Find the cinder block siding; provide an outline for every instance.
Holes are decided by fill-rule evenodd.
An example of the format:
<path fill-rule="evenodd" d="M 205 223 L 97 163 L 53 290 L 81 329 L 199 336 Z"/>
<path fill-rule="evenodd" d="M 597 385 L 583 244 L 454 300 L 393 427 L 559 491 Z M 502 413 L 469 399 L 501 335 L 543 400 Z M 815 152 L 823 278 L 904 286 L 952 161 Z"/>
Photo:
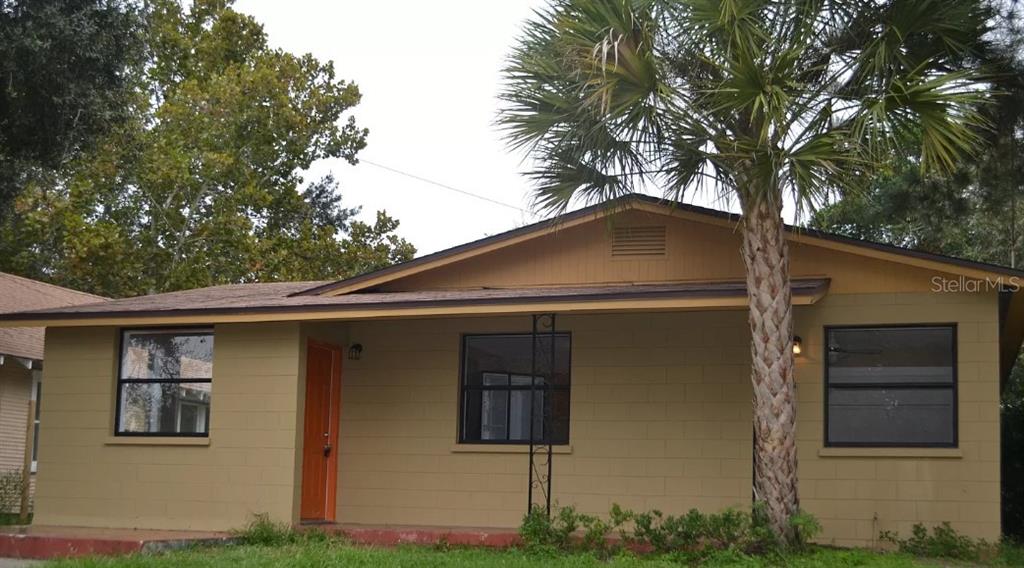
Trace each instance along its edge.
<path fill-rule="evenodd" d="M 113 328 L 53 329 L 48 335 L 36 519 L 39 524 L 186 529 L 226 529 L 242 525 L 252 513 L 266 511 L 279 520 L 295 520 L 297 516 L 305 337 L 364 346 L 362 360 L 343 362 L 338 521 L 367 524 L 516 527 L 526 506 L 527 457 L 520 449 L 458 447 L 457 440 L 460 334 L 529 331 L 528 317 L 358 322 L 331 324 L 242 324 L 217 326 L 210 442 L 209 447 L 111 445 L 115 393 L 117 330 Z M 806 345 L 798 364 L 800 473 L 803 506 L 823 520 L 825 541 L 845 545 L 871 544 L 879 529 L 907 531 L 912 523 L 948 520 L 968 534 L 995 540 L 999 530 L 997 303 L 995 295 L 883 294 L 829 296 L 817 305 L 796 310 L 796 330 Z M 606 513 L 611 504 L 681 513 L 694 506 L 707 511 L 749 504 L 751 480 L 751 399 L 746 312 L 726 311 L 560 316 L 558 328 L 573 332 L 573 384 L 571 410 L 571 453 L 556 454 L 553 485 L 556 501 L 593 513 Z M 819 456 L 823 444 L 822 325 L 951 322 L 958 323 L 960 456 L 925 457 L 912 452 L 868 451 L 866 456 Z"/>
<path fill-rule="evenodd" d="M 815 306 L 797 308 L 795 333 L 804 339 L 804 355 L 798 359 L 798 421 L 800 489 L 803 507 L 820 518 L 824 527 L 823 540 L 840 545 L 869 545 L 876 542 L 879 530 L 897 530 L 906 536 L 914 523 L 934 524 L 949 520 L 956 529 L 970 535 L 996 541 L 1000 535 L 1000 457 L 998 346 L 998 311 L 996 294 L 922 294 L 829 295 Z M 850 324 L 927 323 L 957 323 L 958 366 L 959 454 L 945 450 L 850 450 L 847 457 L 822 456 L 823 436 L 823 325 Z"/>
<path fill-rule="evenodd" d="M 804 355 L 798 359 L 798 428 L 802 505 L 823 520 L 823 541 L 844 545 L 872 545 L 880 529 L 907 532 L 913 523 L 949 521 L 965 533 L 994 540 L 999 534 L 998 323 L 996 295 L 884 294 L 828 297 L 816 306 L 797 309 L 795 330 L 805 341 Z M 679 514 L 693 507 L 708 511 L 749 504 L 751 493 L 751 390 L 749 384 L 749 334 L 744 311 L 561 316 L 558 328 L 573 332 L 571 453 L 555 455 L 553 487 L 556 500 L 591 513 L 606 513 L 612 503 Z M 456 446 L 460 333 L 529 331 L 527 317 L 349 323 L 349 338 L 365 346 L 362 361 L 344 361 L 337 519 L 343 522 L 374 524 L 514 527 L 519 523 L 526 504 L 527 456 L 498 446 L 488 451 L 466 451 Z M 822 329 L 824 325 L 951 322 L 958 323 L 960 452 L 938 451 L 925 458 L 914 450 L 861 450 L 865 457 L 819 457 L 823 444 Z"/>
<path fill-rule="evenodd" d="M 299 367 L 299 326 L 295 323 L 244 325 L 218 325 L 215 330 L 213 395 L 209 446 L 112 445 L 118 332 L 116 328 L 60 328 L 47 331 L 36 513 L 36 524 L 167 529 L 223 530 L 242 526 L 254 512 L 267 512 L 282 522 L 292 518 L 293 493 L 297 480 L 294 467 Z"/>
<path fill-rule="evenodd" d="M 555 500 L 590 513 L 606 514 L 612 502 L 634 508 L 682 512 L 694 507 L 710 510 L 749 503 L 751 466 L 750 390 L 747 361 L 749 350 L 745 311 L 561 316 L 557 328 L 572 331 L 571 453 L 555 455 L 553 484 Z M 365 346 L 361 361 L 347 361 L 343 372 L 338 519 L 350 523 L 516 527 L 526 509 L 527 455 L 492 446 L 490 452 L 456 448 L 460 333 L 529 332 L 528 317 L 433 320 L 350 324 L 350 339 Z"/>

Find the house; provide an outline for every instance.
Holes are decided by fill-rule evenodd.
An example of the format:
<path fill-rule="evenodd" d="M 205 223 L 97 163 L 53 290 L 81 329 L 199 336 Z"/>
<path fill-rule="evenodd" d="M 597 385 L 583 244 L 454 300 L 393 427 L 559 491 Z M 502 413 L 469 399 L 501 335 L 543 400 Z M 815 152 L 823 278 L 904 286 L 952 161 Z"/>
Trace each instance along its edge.
<path fill-rule="evenodd" d="M 573 504 L 584 512 L 606 513 L 611 504 L 676 513 L 749 506 L 752 490 L 752 416 L 746 300 L 736 216 L 642 196 L 630 196 L 342 281 L 230 285 L 2 316 L 3 325 L 47 326 L 46 402 L 42 413 L 36 522 L 49 525 L 221 530 L 240 526 L 260 511 L 280 520 L 372 525 L 516 528 L 529 502 Z M 1024 337 L 1022 271 L 789 228 L 796 343 L 801 506 L 822 520 L 825 541 L 841 545 L 870 545 L 882 529 L 907 532 L 912 524 L 948 521 L 965 534 L 995 540 L 1000 534 L 999 393 Z"/>
<path fill-rule="evenodd" d="M 0 328 L 0 474 L 21 473 L 28 461 L 31 472 L 35 473 L 37 448 L 34 444 L 27 454 L 27 440 L 35 436 L 29 434 L 29 416 L 32 415 L 32 434 L 38 432 L 42 373 L 44 345 L 44 329 L 40 327 Z M 46 308 L 57 308 L 105 301 L 105 298 L 0 272 L 0 313 Z M 11 509 L 12 503 L 4 502 L 0 505 Z M 9 501 L 11 496 L 4 494 L 5 501 Z"/>

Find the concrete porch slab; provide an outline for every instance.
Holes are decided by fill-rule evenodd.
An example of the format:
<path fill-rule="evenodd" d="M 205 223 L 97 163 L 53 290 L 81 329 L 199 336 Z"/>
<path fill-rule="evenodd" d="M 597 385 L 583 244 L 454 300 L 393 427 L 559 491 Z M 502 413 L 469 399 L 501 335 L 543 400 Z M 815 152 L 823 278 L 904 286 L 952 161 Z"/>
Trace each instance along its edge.
<path fill-rule="evenodd" d="M 231 540 L 231 534 L 218 532 L 112 529 L 54 526 L 31 526 L 0 527 L 0 557 L 14 558 L 45 559 L 101 555 L 116 555 L 169 550 L 195 544 L 222 543 Z"/>
<path fill-rule="evenodd" d="M 409 544 L 430 546 L 442 544 L 454 546 L 468 546 L 498 548 L 507 548 L 521 544 L 521 540 L 515 529 L 503 528 L 456 528 L 413 526 L 337 524 L 333 523 L 301 524 L 299 530 L 307 531 L 316 530 L 345 537 L 355 544 L 373 546 L 383 546 L 388 547 Z"/>

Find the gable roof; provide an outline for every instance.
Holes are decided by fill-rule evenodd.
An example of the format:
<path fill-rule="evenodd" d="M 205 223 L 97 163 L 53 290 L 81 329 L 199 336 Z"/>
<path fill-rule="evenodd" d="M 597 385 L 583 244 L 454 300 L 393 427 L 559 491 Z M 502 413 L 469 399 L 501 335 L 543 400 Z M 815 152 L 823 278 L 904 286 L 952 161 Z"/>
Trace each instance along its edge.
<path fill-rule="evenodd" d="M 107 298 L 73 290 L 5 273 L 0 272 L 0 314 L 20 311 L 73 306 L 105 302 Z M 37 360 L 43 359 L 44 329 L 40 328 L 0 328 L 0 354 Z"/>
<path fill-rule="evenodd" d="M 12 314 L 0 314 L 0 323 L 14 326 L 119 325 L 130 322 L 141 325 L 205 321 L 209 323 L 306 319 L 404 317 L 482 313 L 513 313 L 545 309 L 591 311 L 607 309 L 695 309 L 745 305 L 745 298 L 737 298 L 736 281 L 707 279 L 673 283 L 608 285 L 597 283 L 563 286 L 489 286 L 442 290 L 382 291 L 380 285 L 394 280 L 501 249 L 616 213 L 633 209 L 734 229 L 741 218 L 737 215 L 642 195 L 632 195 L 415 259 L 411 261 L 341 281 L 297 282 L 227 285 L 115 300 L 108 303 L 73 307 L 66 306 Z M 1013 277 L 1024 278 L 1024 271 L 848 238 L 819 231 L 787 226 L 789 240 L 972 278 Z M 828 279 L 809 275 L 794 279 L 794 302 L 814 303 L 829 289 Z"/>
<path fill-rule="evenodd" d="M 549 219 L 460 245 L 375 271 L 349 278 L 322 284 L 293 293 L 297 296 L 314 295 L 340 295 L 369 289 L 402 278 L 544 236 L 559 230 L 628 210 L 638 210 L 686 218 L 693 221 L 721 226 L 735 227 L 741 220 L 740 215 L 641 194 L 632 194 L 587 207 Z M 972 278 L 1024 277 L 1024 271 L 1002 266 L 848 237 L 832 233 L 786 224 L 785 228 L 791 241 L 940 271 Z"/>

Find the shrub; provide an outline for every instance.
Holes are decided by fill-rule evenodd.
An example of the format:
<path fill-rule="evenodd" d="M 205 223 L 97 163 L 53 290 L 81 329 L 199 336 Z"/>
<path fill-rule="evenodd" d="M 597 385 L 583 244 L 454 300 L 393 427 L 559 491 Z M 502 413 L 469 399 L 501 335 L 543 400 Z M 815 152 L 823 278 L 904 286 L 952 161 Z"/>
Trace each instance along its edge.
<path fill-rule="evenodd" d="M 964 535 L 959 534 L 948 522 L 944 522 L 932 528 L 931 532 L 921 523 L 913 525 L 911 537 L 904 539 L 899 537 L 897 533 L 886 531 L 880 532 L 880 540 L 894 544 L 902 552 L 918 556 L 942 558 L 961 560 L 977 560 L 992 547 L 983 540 L 976 540 Z"/>
<path fill-rule="evenodd" d="M 273 521 L 267 513 L 259 513 L 254 515 L 252 520 L 242 529 L 234 532 L 235 537 L 241 544 L 268 546 L 279 546 L 298 542 L 303 537 L 292 526 L 286 523 Z"/>
<path fill-rule="evenodd" d="M 794 547 L 801 550 L 806 549 L 812 540 L 821 532 L 822 527 L 819 521 L 813 515 L 801 510 L 790 519 L 790 526 L 793 531 Z"/>
<path fill-rule="evenodd" d="M 556 508 L 550 519 L 542 508 L 534 508 L 524 518 L 519 534 L 529 549 L 560 550 L 580 549 L 594 552 L 605 559 L 621 548 L 614 538 L 614 532 L 619 531 L 623 541 L 637 549 L 702 557 L 717 551 L 732 550 L 738 553 L 753 554 L 775 553 L 781 549 L 762 507 L 756 505 L 751 512 L 732 509 L 713 514 L 706 514 L 694 509 L 681 516 L 664 515 L 660 510 L 636 513 L 613 504 L 607 521 L 594 516 L 577 513 L 573 507 Z M 817 520 L 802 512 L 791 520 L 798 546 L 803 546 L 821 530 Z"/>
<path fill-rule="evenodd" d="M 565 550 L 570 548 L 572 534 L 578 529 L 579 525 L 574 508 L 570 507 L 557 509 L 554 516 L 549 516 L 543 507 L 535 506 L 525 515 L 519 530 L 520 536 L 528 548 L 548 547 Z"/>
<path fill-rule="evenodd" d="M 1005 566 L 1024 566 L 1024 545 L 1012 538 L 1007 538 L 1000 544 L 999 551 L 998 563 Z"/>

